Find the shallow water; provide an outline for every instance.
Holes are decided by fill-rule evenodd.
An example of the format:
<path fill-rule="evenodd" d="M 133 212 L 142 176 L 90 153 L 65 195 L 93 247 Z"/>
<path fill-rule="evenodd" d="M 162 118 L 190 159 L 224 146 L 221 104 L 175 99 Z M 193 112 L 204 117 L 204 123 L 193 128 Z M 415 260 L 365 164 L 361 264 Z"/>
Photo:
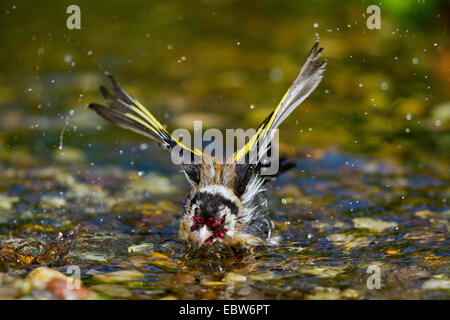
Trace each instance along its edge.
<path fill-rule="evenodd" d="M 94 288 L 102 296 L 146 299 L 167 298 L 189 299 L 194 298 L 296 299 L 301 298 L 449 298 L 446 290 L 427 289 L 427 281 L 445 285 L 448 272 L 448 234 L 450 211 L 446 202 L 448 195 L 448 182 L 430 172 L 418 172 L 392 163 L 329 151 L 312 150 L 309 157 L 297 158 L 295 168 L 281 176 L 268 191 L 273 220 L 282 239 L 279 247 L 238 253 L 222 248 L 211 250 L 208 246 L 200 250 L 186 247 L 177 237 L 177 221 L 181 211 L 180 203 L 188 189 L 182 175 L 173 170 L 166 172 L 156 170 L 140 176 L 135 170 L 121 170 L 116 167 L 86 168 L 77 174 L 72 165 L 2 170 L 0 190 L 9 189 L 8 196 L 1 199 L 3 206 L 11 205 L 0 216 L 2 270 L 10 275 L 24 276 L 39 263 L 65 273 L 69 265 L 80 266 L 84 286 Z M 374 265 L 380 267 L 381 289 L 367 289 L 367 268 Z M 130 269 L 134 273 L 116 276 L 113 272 Z M 94 286 L 106 282 L 106 288 Z M 117 290 L 117 285 L 127 290 Z"/>
<path fill-rule="evenodd" d="M 446 0 L 399 6 L 399 1 L 382 1 L 382 29 L 369 31 L 365 27 L 366 2 L 351 1 L 337 7 L 332 0 L 311 3 L 307 8 L 302 2 L 282 1 L 237 2 L 207 0 L 197 6 L 183 1 L 128 3 L 126 11 L 119 2 L 101 3 L 80 0 L 83 30 L 74 32 L 66 30 L 64 4 L 47 1 L 26 5 L 3 0 L 0 4 L 0 120 L 0 298 L 195 299 L 368 299 L 449 299 L 449 187 L 450 113 L 448 7 Z M 85 106 L 102 100 L 97 87 L 108 84 L 103 72 L 110 71 L 123 87 L 145 104 L 170 129 L 193 127 L 193 120 L 203 120 L 204 128 L 255 128 L 273 109 L 297 73 L 311 45 L 318 37 L 329 61 L 325 77 L 316 91 L 280 127 L 280 151 L 297 165 L 267 189 L 272 220 L 282 240 L 278 247 L 238 253 L 222 248 L 194 250 L 177 238 L 178 221 L 188 186 L 183 175 L 168 160 L 168 155 L 152 142 L 105 123 Z M 66 292 L 57 281 L 50 283 L 49 279 L 71 274 L 69 267 L 79 268 L 84 289 Z M 374 288 L 376 277 L 379 270 L 380 289 Z"/>

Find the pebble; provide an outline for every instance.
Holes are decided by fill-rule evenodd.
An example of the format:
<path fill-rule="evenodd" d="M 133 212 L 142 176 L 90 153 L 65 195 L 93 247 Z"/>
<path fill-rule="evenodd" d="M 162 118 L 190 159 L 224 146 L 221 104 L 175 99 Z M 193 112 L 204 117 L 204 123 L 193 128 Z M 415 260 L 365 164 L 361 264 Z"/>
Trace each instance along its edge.
<path fill-rule="evenodd" d="M 184 284 L 191 284 L 196 282 L 196 280 L 194 276 L 188 274 L 180 273 L 175 276 L 175 280 L 177 283 Z"/>
<path fill-rule="evenodd" d="M 128 248 L 128 252 L 131 253 L 143 252 L 152 250 L 154 248 L 154 244 L 152 243 L 141 243 L 143 244 L 133 245 L 129 247 Z"/>
<path fill-rule="evenodd" d="M 106 262 L 108 261 L 108 257 L 100 253 L 90 252 L 76 251 L 72 251 L 65 257 L 68 258 L 76 258 L 81 260 L 85 260 L 101 262 Z"/>
<path fill-rule="evenodd" d="M 71 278 L 58 271 L 45 267 L 40 267 L 35 269 L 29 273 L 27 278 L 31 283 L 34 288 L 42 289 L 46 288 L 47 284 L 52 280 L 57 279 L 63 280 L 67 285 L 69 282 L 74 286 L 81 285 L 81 280 L 77 279 Z"/>
<path fill-rule="evenodd" d="M 368 246 L 372 241 L 373 243 L 374 238 L 368 237 L 356 237 L 356 239 L 353 235 L 341 234 L 332 234 L 327 237 L 328 240 L 333 242 L 334 245 L 339 246 L 344 246 L 346 249 L 361 248 Z"/>
<path fill-rule="evenodd" d="M 14 204 L 20 201 L 19 197 L 9 197 L 4 195 L 0 195 L 0 209 L 3 210 L 11 210 Z"/>
<path fill-rule="evenodd" d="M 134 270 L 119 270 L 121 271 L 117 271 L 103 274 L 92 275 L 94 279 L 100 282 L 109 283 L 121 282 L 139 279 L 145 277 L 145 275 L 141 272 Z"/>
<path fill-rule="evenodd" d="M 43 208 L 52 209 L 60 208 L 65 206 L 66 205 L 66 201 L 65 199 L 61 197 L 51 196 L 43 196 L 41 200 L 41 205 Z"/>
<path fill-rule="evenodd" d="M 94 299 L 96 298 L 91 291 L 86 288 L 82 286 L 78 287 L 74 285 L 69 286 L 66 280 L 56 278 L 49 281 L 46 286 L 47 290 L 60 299 L 65 300 L 80 300 L 88 298 L 90 295 Z"/>
<path fill-rule="evenodd" d="M 300 273 L 304 274 L 320 276 L 326 278 L 331 278 L 336 276 L 344 272 L 345 267 L 329 267 L 325 266 L 327 267 L 306 267 L 300 270 Z"/>
<path fill-rule="evenodd" d="M 228 283 L 241 282 L 243 282 L 247 281 L 247 277 L 243 275 L 238 274 L 233 272 L 229 272 L 228 273 L 227 272 L 222 280 Z"/>
<path fill-rule="evenodd" d="M 314 289 L 313 294 L 306 295 L 305 299 L 310 300 L 337 300 L 341 298 L 341 293 L 339 289 L 335 288 L 323 288 L 319 287 Z"/>
<path fill-rule="evenodd" d="M 450 280 L 444 279 L 432 279 L 425 281 L 422 286 L 422 289 L 427 290 L 450 290 Z"/>
<path fill-rule="evenodd" d="M 248 277 L 250 280 L 261 281 L 269 280 L 274 278 L 275 277 L 274 273 L 269 271 L 270 272 L 259 273 L 253 274 L 248 276 Z"/>
<path fill-rule="evenodd" d="M 109 284 L 99 284 L 90 287 L 91 290 L 99 291 L 99 292 L 103 293 L 112 297 L 121 298 L 128 298 L 132 296 L 132 292 L 126 288 L 117 285 Z"/>
<path fill-rule="evenodd" d="M 355 299 L 359 297 L 359 295 L 357 291 L 353 289 L 346 289 L 341 293 L 342 297 L 349 299 Z"/>
<path fill-rule="evenodd" d="M 394 228 L 398 226 L 396 222 L 388 222 L 376 219 L 368 218 L 355 218 L 351 221 L 353 221 L 355 227 L 357 228 L 368 229 L 373 232 L 377 232 L 380 233 L 390 228 Z"/>

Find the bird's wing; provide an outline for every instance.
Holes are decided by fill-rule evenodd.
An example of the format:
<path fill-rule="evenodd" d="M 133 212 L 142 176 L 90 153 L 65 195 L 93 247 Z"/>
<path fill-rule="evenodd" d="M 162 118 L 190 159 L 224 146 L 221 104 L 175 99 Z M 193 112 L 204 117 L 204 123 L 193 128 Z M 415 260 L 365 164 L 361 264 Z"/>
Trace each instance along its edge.
<path fill-rule="evenodd" d="M 170 151 L 177 145 L 197 156 L 202 154 L 200 150 L 196 149 L 191 149 L 186 146 L 170 135 L 157 119 L 151 114 L 149 110 L 120 87 L 111 75 L 107 75 L 112 85 L 113 93 L 111 93 L 102 86 L 100 90 L 103 96 L 107 102 L 108 106 L 104 106 L 99 104 L 89 104 L 89 108 L 93 109 L 101 116 L 107 120 L 112 122 L 120 127 L 128 129 L 148 137 L 156 141 L 164 148 Z"/>
<path fill-rule="evenodd" d="M 321 55 L 323 48 L 318 48 L 320 42 L 316 41 L 309 53 L 305 62 L 298 75 L 279 103 L 277 107 L 263 122 L 258 129 L 255 135 L 239 150 L 235 153 L 235 161 L 240 162 L 244 157 L 248 157 L 245 162 L 256 163 L 258 159 L 266 153 L 277 128 L 312 92 L 319 84 L 323 76 L 327 60 L 320 62 L 317 60 Z"/>

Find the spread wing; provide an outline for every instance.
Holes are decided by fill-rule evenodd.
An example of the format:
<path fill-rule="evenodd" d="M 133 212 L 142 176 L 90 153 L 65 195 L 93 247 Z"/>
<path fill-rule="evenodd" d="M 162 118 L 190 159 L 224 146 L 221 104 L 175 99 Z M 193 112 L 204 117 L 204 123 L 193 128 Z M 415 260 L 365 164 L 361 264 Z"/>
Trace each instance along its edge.
<path fill-rule="evenodd" d="M 239 150 L 235 153 L 235 161 L 242 164 L 243 158 L 247 162 L 255 164 L 267 151 L 270 147 L 270 142 L 275 134 L 275 130 L 313 91 L 319 84 L 323 76 L 327 60 L 320 62 L 318 60 L 321 55 L 323 48 L 318 48 L 320 42 L 316 41 L 309 53 L 306 60 L 297 77 L 292 84 L 279 103 L 277 107 L 263 122 L 258 129 L 255 135 Z"/>
<path fill-rule="evenodd" d="M 120 87 L 111 75 L 107 75 L 112 85 L 113 93 L 111 93 L 102 86 L 100 90 L 103 96 L 107 102 L 107 106 L 96 104 L 89 104 L 89 108 L 95 110 L 99 115 L 120 127 L 128 129 L 148 137 L 156 141 L 165 149 L 170 151 L 177 145 L 190 152 L 194 155 L 201 156 L 201 151 L 197 149 L 192 150 L 170 135 L 157 119 L 151 114 L 149 110 Z"/>

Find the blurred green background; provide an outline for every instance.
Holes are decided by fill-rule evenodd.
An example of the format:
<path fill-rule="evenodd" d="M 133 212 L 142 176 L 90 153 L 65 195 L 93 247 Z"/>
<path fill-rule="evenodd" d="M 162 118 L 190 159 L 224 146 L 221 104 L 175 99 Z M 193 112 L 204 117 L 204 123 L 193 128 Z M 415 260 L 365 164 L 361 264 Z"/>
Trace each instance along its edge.
<path fill-rule="evenodd" d="M 329 62 L 323 81 L 315 92 L 281 126 L 281 149 L 287 155 L 296 155 L 307 149 L 331 149 L 395 161 L 448 174 L 450 142 L 450 54 L 448 33 L 450 5 L 448 1 L 412 1 L 400 0 L 376 1 L 381 9 L 381 30 L 367 30 L 366 25 L 368 1 L 243 1 L 221 0 L 184 1 L 20 1 L 1 0 L 0 6 L 0 162 L 5 166 L 47 165 L 68 158 L 87 163 L 95 160 L 122 161 L 119 155 L 112 156 L 102 150 L 120 150 L 125 146 L 136 146 L 146 141 L 137 135 L 111 126 L 87 109 L 87 103 L 103 101 L 97 87 L 108 84 L 104 72 L 111 72 L 121 85 L 146 105 L 172 130 L 179 127 L 192 128 L 194 120 L 203 120 L 204 127 L 243 128 L 256 127 L 276 105 L 298 72 L 312 44 L 318 38 Z M 81 30 L 67 30 L 66 7 L 75 3 L 81 7 Z M 147 160 L 156 156 L 146 153 Z M 60 145 L 66 152 L 61 157 Z"/>

